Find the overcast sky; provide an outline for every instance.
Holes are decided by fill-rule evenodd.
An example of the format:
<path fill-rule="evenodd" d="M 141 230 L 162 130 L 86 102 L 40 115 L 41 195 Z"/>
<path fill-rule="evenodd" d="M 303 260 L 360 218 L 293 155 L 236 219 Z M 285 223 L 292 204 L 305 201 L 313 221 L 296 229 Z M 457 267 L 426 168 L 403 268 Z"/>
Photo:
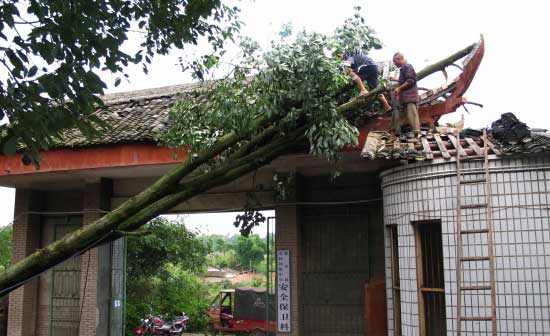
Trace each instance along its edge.
<path fill-rule="evenodd" d="M 245 23 L 244 33 L 264 45 L 268 44 L 284 23 L 291 22 L 295 29 L 305 28 L 310 31 L 329 33 L 353 13 L 353 6 L 361 5 L 369 25 L 376 30 L 384 45 L 384 49 L 371 54 L 378 61 L 389 60 L 396 51 L 403 52 L 418 71 L 425 65 L 445 57 L 478 40 L 481 33 L 485 36 L 486 44 L 485 58 L 466 96 L 469 100 L 484 104 L 483 110 L 472 106 L 470 115 L 465 114 L 466 126 L 475 127 L 486 127 L 502 113 L 511 111 L 530 126 L 550 128 L 550 108 L 545 98 L 549 95 L 550 71 L 546 62 L 550 50 L 547 34 L 550 30 L 550 21 L 548 17 L 550 2 L 537 0 L 511 1 L 497 1 L 463 0 L 459 1 L 423 0 L 318 1 L 308 0 L 259 0 L 253 1 L 243 0 L 239 5 L 242 9 L 241 18 Z M 147 76 L 137 67 L 128 69 L 132 82 L 122 84 L 109 92 L 132 90 L 178 84 L 189 81 L 176 64 L 179 51 L 169 56 L 156 58 Z M 234 214 L 192 216 L 187 219 L 195 226 L 207 225 L 210 233 L 218 232 L 225 234 L 235 231 L 231 224 Z M 0 226 L 9 223 L 13 217 L 13 191 L 2 187 L 0 193 Z M 462 111 L 458 112 L 444 120 L 459 120 Z M 135 34 L 131 43 L 137 43 L 140 34 Z M 108 82 L 113 83 L 115 78 L 107 76 Z"/>

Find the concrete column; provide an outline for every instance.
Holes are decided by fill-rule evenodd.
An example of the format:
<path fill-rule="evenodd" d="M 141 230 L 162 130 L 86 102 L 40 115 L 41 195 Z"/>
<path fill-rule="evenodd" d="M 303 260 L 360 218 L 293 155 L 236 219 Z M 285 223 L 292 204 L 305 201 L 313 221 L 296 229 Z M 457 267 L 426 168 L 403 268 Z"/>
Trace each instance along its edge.
<path fill-rule="evenodd" d="M 280 206 L 276 208 L 276 249 L 286 249 L 290 250 L 291 274 L 291 333 L 277 333 L 277 335 L 284 336 L 295 336 L 300 335 L 300 319 L 299 315 L 301 310 L 300 306 L 301 278 L 300 268 L 301 252 L 298 206 Z"/>
<path fill-rule="evenodd" d="M 36 214 L 30 214 L 29 212 L 41 210 L 42 200 L 41 195 L 38 191 L 17 189 L 16 194 L 14 215 L 15 219 L 13 227 L 13 243 L 12 258 L 13 262 L 18 262 L 35 251 L 39 247 L 41 230 L 40 229 L 40 216 Z M 8 331 L 8 336 L 34 336 L 36 332 L 37 308 L 37 297 L 38 279 L 34 278 L 21 287 L 10 293 L 9 298 Z"/>

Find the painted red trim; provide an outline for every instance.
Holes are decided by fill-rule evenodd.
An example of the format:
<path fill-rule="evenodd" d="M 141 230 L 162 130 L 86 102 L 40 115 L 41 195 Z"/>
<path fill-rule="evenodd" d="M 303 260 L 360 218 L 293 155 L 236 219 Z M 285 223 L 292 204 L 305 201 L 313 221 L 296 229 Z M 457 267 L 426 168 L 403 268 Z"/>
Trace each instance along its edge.
<path fill-rule="evenodd" d="M 40 169 L 36 170 L 34 166 L 27 166 L 22 163 L 22 159 L 20 154 L 15 156 L 0 156 L 0 176 L 4 176 L 61 171 L 81 170 L 88 169 L 117 167 L 158 164 L 164 164 L 175 163 L 174 154 L 176 152 L 178 156 L 178 162 L 187 158 L 187 153 L 182 150 L 175 150 L 151 144 L 124 144 L 111 146 L 68 149 L 58 149 L 42 152 L 40 154 L 42 160 L 40 165 Z"/>

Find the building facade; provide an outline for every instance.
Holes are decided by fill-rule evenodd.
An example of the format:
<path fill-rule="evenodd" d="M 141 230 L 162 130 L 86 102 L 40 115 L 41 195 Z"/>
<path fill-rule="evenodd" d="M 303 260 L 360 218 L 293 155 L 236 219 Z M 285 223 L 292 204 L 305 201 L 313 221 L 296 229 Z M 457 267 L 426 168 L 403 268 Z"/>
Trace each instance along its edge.
<path fill-rule="evenodd" d="M 419 164 L 390 169 L 381 173 L 381 184 L 384 201 L 386 279 L 389 335 L 455 335 L 457 327 L 457 224 L 457 187 L 456 162 L 440 160 L 425 164 Z M 490 177 L 494 238 L 497 331 L 499 335 L 550 335 L 550 305 L 550 213 L 550 158 L 546 156 L 512 158 L 493 157 L 490 161 Z M 463 293 L 462 316 L 490 316 L 490 290 L 475 290 L 474 293 Z M 462 285 L 481 286 L 488 283 L 490 278 L 488 260 L 477 260 L 463 266 Z M 488 241 L 482 232 L 463 237 L 463 255 L 478 257 L 486 256 Z M 487 208 L 462 210 L 462 226 L 464 230 L 480 230 L 487 219 Z M 491 321 L 462 321 L 462 335 L 491 335 Z M 463 189 L 469 204 L 484 202 L 484 184 L 468 184 Z M 483 161 L 464 162 L 465 179 L 479 179 L 484 177 Z"/>
<path fill-rule="evenodd" d="M 124 239 L 97 247 L 83 254 L 74 256 L 68 260 L 33 279 L 10 294 L 8 321 L 8 335 L 123 335 L 124 262 L 125 258 Z M 107 196 L 105 183 L 86 184 L 83 190 L 16 189 L 15 218 L 13 226 L 13 261 L 17 262 L 34 251 L 95 220 L 108 210 L 110 200 Z"/>
<path fill-rule="evenodd" d="M 360 128 L 359 142 L 365 149 L 351 148 L 343 153 L 338 166 L 304 152 L 286 154 L 255 172 L 222 186 L 214 188 L 174 207 L 168 213 L 192 213 L 243 208 L 251 198 L 262 209 L 274 209 L 276 213 L 276 249 L 288 255 L 289 304 L 285 313 L 289 322 L 279 336 L 422 335 L 451 335 L 456 329 L 456 155 L 480 153 L 480 138 L 458 139 L 451 134 L 429 134 L 416 144 L 407 140 L 390 142 L 387 136 L 374 131 L 389 128 L 389 119 L 366 115 L 367 120 Z M 40 171 L 22 164 L 20 156 L 0 158 L 0 185 L 16 188 L 13 261 L 18 261 L 66 234 L 90 223 L 134 196 L 187 157 L 187 153 L 157 146 L 158 135 L 167 128 L 170 108 L 181 94 L 194 89 L 193 84 L 104 96 L 106 107 L 97 114 L 112 126 L 91 140 L 76 132 L 68 132 L 63 145 L 43 153 Z M 500 151 L 492 150 L 490 173 L 494 214 L 495 262 L 498 332 L 503 335 L 545 335 L 550 334 L 548 292 L 550 273 L 549 185 L 550 171 L 550 145 L 537 155 L 504 157 Z M 123 240 L 93 248 L 70 259 L 24 284 L 9 294 L 8 336 L 62 335 L 67 336 L 120 336 L 123 332 L 124 282 L 124 244 Z M 484 43 L 480 41 L 465 58 L 463 71 L 456 80 L 422 96 L 419 109 L 421 122 L 433 125 L 441 115 L 454 111 L 467 100 L 463 97 L 483 57 Z M 487 316 L 487 299 L 484 293 L 463 301 L 464 315 Z M 486 264 L 473 262 L 463 280 L 474 285 L 487 280 Z M 483 320 L 463 323 L 463 335 L 490 334 L 491 330 Z M 275 175 L 289 177 L 290 198 L 278 199 L 273 181 Z M 464 212 L 464 222 L 475 230 L 486 214 L 478 208 Z M 466 250 L 474 256 L 480 255 L 488 243 L 480 237 L 473 237 Z M 465 176 L 474 179 L 483 172 L 478 160 L 464 165 Z M 482 187 L 471 184 L 465 192 L 471 202 L 480 202 Z M 469 143 L 462 154 L 457 142 Z M 330 177 L 336 169 L 342 174 L 336 179 Z"/>

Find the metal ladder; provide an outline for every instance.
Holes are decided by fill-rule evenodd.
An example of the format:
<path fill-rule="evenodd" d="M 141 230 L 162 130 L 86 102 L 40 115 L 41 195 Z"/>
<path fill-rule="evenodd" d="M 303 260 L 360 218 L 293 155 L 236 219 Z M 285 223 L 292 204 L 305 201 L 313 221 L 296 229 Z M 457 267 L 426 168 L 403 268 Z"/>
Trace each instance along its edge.
<path fill-rule="evenodd" d="M 457 247 L 456 264 L 457 296 L 456 316 L 457 326 L 457 336 L 461 336 L 463 321 L 492 321 L 492 326 L 491 330 L 493 336 L 497 336 L 496 309 L 496 297 L 494 263 L 493 222 L 491 199 L 491 190 L 489 170 L 487 130 L 483 130 L 483 155 L 461 158 L 465 153 L 461 146 L 459 132 L 456 136 L 456 147 L 457 151 L 456 158 L 457 184 Z M 490 291 L 491 314 L 488 316 L 462 316 L 462 296 L 470 295 L 475 292 L 479 293 L 481 291 Z M 479 262 L 481 261 L 488 261 L 489 267 L 489 283 L 481 285 L 469 286 L 462 286 L 463 263 L 468 262 Z M 486 235 L 487 239 L 487 254 L 483 256 L 463 256 L 463 235 Z M 486 209 L 486 223 L 485 228 L 465 230 L 462 229 L 462 209 Z M 463 185 L 485 184 L 485 202 L 480 204 L 465 204 L 463 197 Z M 476 179 L 464 179 L 461 164 L 462 160 L 484 160 L 484 178 Z"/>

